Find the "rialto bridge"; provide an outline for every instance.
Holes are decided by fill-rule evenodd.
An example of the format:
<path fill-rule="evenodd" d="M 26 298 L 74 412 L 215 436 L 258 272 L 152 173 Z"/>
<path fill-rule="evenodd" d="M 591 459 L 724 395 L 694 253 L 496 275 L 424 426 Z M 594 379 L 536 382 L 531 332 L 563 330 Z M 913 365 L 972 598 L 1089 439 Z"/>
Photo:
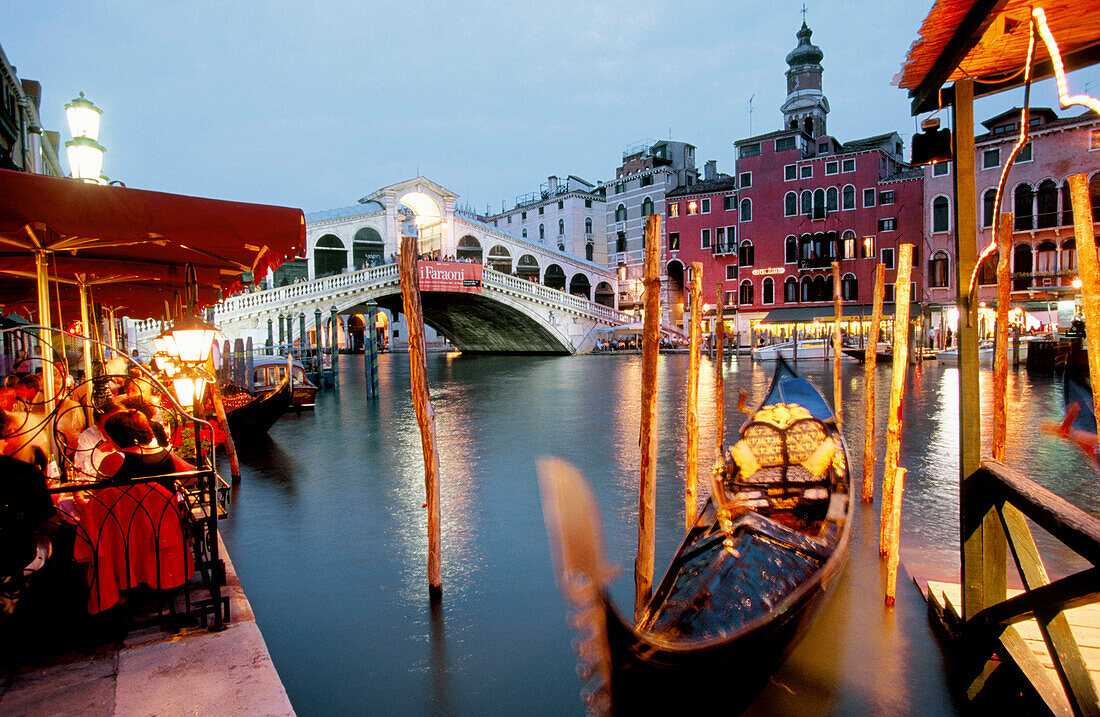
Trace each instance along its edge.
<path fill-rule="evenodd" d="M 391 346 L 402 347 L 407 340 L 396 260 L 402 235 L 418 236 L 421 257 L 452 263 L 457 270 L 471 271 L 475 264 L 481 275 L 480 288 L 462 291 L 426 290 L 422 282 L 422 299 L 429 342 L 442 336 L 462 352 L 575 353 L 589 351 L 600 336 L 598 329 L 628 323 L 633 317 L 615 309 L 616 277 L 613 271 L 595 263 L 500 231 L 453 209 L 456 195 L 426 179 L 418 178 L 387 187 L 361 199 L 358 206 L 307 214 L 307 257 L 265 281 L 268 288 L 230 297 L 214 308 L 214 322 L 229 339 L 251 337 L 255 346 L 263 346 L 270 335 L 277 344 L 280 318 L 290 317 L 295 341 L 300 335 L 301 315 L 305 313 L 305 329 L 313 334 L 317 309 L 327 323 L 336 308 L 338 341 L 343 348 L 354 348 L 362 333 L 367 300 L 377 301 Z M 136 325 L 139 345 L 154 335 L 160 326 L 147 322 Z"/>

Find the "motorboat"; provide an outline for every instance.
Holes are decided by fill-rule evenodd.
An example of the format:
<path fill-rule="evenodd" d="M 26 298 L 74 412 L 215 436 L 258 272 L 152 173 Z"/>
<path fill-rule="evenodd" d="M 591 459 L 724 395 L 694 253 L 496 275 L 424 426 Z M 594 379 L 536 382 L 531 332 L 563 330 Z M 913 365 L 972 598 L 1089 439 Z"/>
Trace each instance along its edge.
<path fill-rule="evenodd" d="M 276 391 L 286 374 L 288 361 L 286 357 L 278 356 L 256 356 L 253 361 L 253 372 L 250 391 L 255 397 L 261 397 Z M 296 359 L 291 362 L 292 393 L 291 410 L 313 409 L 315 405 L 317 386 L 308 379 L 303 364 Z"/>
<path fill-rule="evenodd" d="M 833 356 L 832 339 L 802 339 L 797 342 L 797 353 L 795 349 L 795 342 L 791 341 L 755 348 L 752 352 L 753 359 L 757 361 L 774 361 L 780 358 L 789 360 L 800 359 L 822 359 Z"/>

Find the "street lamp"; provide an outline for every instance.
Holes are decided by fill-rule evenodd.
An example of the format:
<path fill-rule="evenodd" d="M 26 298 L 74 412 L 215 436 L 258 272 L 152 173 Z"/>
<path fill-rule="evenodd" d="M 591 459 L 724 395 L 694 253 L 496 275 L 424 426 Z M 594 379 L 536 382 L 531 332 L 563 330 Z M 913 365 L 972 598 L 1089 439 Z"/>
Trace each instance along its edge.
<path fill-rule="evenodd" d="M 172 383 L 181 406 L 192 410 L 202 402 L 207 382 L 214 379 L 205 369 L 218 331 L 198 317 L 192 315 L 177 321 L 171 330 L 153 340 L 158 356 L 157 367 L 163 367 Z"/>
<path fill-rule="evenodd" d="M 93 183 L 105 183 L 101 173 L 105 148 L 97 142 L 102 111 L 81 94 L 65 106 L 67 119 L 72 139 L 65 144 L 72 176 L 83 181 Z"/>

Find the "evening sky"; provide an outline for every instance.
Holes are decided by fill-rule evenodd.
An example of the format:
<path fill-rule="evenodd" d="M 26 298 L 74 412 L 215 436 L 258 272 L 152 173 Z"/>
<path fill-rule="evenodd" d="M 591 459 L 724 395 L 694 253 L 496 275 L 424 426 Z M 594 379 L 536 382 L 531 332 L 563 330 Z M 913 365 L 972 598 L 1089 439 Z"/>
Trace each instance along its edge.
<path fill-rule="evenodd" d="M 624 149 L 644 139 L 673 139 L 696 144 L 698 165 L 715 158 L 719 171 L 733 173 L 733 142 L 751 134 L 757 134 L 780 129 L 787 53 L 795 47 L 802 18 L 802 0 L 659 2 L 644 0 L 581 3 L 559 1 L 407 2 L 213 2 L 198 0 L 165 3 L 128 0 L 80 3 L 20 0 L 7 5 L 0 45 L 20 76 L 42 82 L 42 122 L 68 140 L 63 105 L 82 91 L 104 111 L 100 141 L 107 149 L 103 173 L 132 187 L 317 210 L 351 204 L 368 192 L 420 173 L 461 195 L 458 203 L 495 211 L 554 176 L 574 174 L 593 182 L 613 178 Z M 824 56 L 824 90 L 831 106 L 827 129 L 841 142 L 896 130 L 908 146 L 916 124 L 905 92 L 890 84 L 932 3 L 928 0 L 807 1 L 806 19 Z M 978 101 L 978 121 L 1021 102 L 1017 93 Z M 1071 75 L 1071 90 L 1100 92 L 1099 71 L 1092 69 Z M 1058 107 L 1052 80 L 1033 90 L 1032 106 Z"/>

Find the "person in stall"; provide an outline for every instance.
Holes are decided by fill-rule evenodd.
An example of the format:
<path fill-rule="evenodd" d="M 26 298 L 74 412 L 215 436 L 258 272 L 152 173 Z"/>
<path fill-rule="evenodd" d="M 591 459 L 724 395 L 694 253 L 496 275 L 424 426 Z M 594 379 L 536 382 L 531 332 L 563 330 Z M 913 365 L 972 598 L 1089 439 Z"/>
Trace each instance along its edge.
<path fill-rule="evenodd" d="M 158 444 L 156 432 L 145 414 L 140 410 L 124 408 L 113 413 L 104 420 L 102 430 L 118 450 L 104 457 L 99 464 L 98 472 L 114 479 L 132 479 L 192 471 L 196 468 L 172 452 L 168 446 Z"/>

